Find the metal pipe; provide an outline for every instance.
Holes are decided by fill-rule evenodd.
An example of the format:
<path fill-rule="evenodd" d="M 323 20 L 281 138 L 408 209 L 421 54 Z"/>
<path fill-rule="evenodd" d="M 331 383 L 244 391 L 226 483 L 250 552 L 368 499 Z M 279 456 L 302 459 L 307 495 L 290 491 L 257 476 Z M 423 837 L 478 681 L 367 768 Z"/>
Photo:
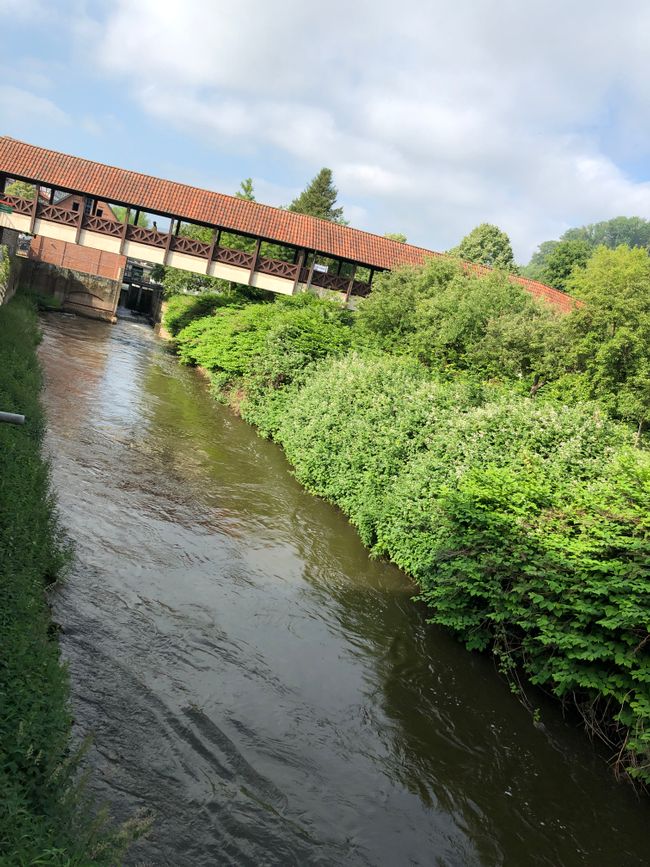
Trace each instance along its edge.
<path fill-rule="evenodd" d="M 5 412 L 0 411 L 0 423 L 6 423 L 18 425 L 21 425 L 25 423 L 25 417 L 24 415 Z"/>

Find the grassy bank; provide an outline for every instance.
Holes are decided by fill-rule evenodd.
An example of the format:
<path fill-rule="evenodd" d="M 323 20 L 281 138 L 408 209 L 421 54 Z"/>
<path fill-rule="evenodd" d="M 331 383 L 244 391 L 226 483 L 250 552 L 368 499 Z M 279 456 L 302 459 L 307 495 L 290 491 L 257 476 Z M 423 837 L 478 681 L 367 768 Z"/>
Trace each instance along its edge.
<path fill-rule="evenodd" d="M 28 421 L 22 428 L 0 423 L 0 674 L 0 865 L 115 865 L 126 838 L 121 832 L 110 837 L 102 829 L 102 823 L 93 819 L 78 784 L 70 751 L 71 720 L 67 672 L 61 663 L 57 639 L 46 598 L 46 589 L 61 573 L 67 560 L 50 488 L 47 465 L 41 454 L 44 420 L 39 398 L 41 375 L 36 354 L 39 335 L 35 305 L 21 296 L 0 308 L 0 409 L 24 414 Z"/>
<path fill-rule="evenodd" d="M 469 649 L 493 651 L 503 672 L 518 689 L 524 677 L 579 711 L 589 731 L 610 746 L 616 770 L 642 783 L 650 782 L 650 516 L 650 454 L 638 446 L 644 423 L 642 392 L 645 361 L 619 369 L 606 357 L 607 380 L 582 347 L 606 340 L 611 307 L 620 319 L 621 307 L 585 294 L 585 305 L 569 317 L 560 317 L 497 274 L 481 277 L 465 274 L 455 264 L 439 260 L 427 266 L 384 276 L 355 317 L 334 304 L 302 296 L 265 305 L 234 303 L 193 319 L 185 301 L 183 326 L 174 338 L 181 360 L 208 369 L 218 398 L 233 403 L 242 416 L 281 444 L 304 486 L 342 508 L 373 553 L 390 558 L 415 578 L 434 622 L 454 630 Z M 646 326 L 638 304 L 630 304 L 626 327 L 632 337 Z M 612 287 L 611 262 L 607 262 L 607 286 Z"/>

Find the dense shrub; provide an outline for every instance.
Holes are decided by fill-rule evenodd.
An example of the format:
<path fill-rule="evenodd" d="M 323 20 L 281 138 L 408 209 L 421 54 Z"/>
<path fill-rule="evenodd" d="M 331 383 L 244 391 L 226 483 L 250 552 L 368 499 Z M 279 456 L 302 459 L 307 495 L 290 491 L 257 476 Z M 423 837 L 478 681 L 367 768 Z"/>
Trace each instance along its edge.
<path fill-rule="evenodd" d="M 349 312 L 330 302 L 313 300 L 310 295 L 302 295 L 289 305 L 283 305 L 284 314 L 267 334 L 260 352 L 251 359 L 243 385 L 245 396 L 240 406 L 241 415 L 248 421 L 256 425 L 264 436 L 275 436 L 294 389 L 305 382 L 312 365 L 323 358 L 340 356 L 350 348 L 352 319 Z"/>
<path fill-rule="evenodd" d="M 272 304 L 223 309 L 215 316 L 195 321 L 180 332 L 177 340 L 180 357 L 186 363 L 197 364 L 211 371 L 224 371 L 234 376 L 247 374 L 264 352 L 269 337 L 279 345 L 283 343 L 307 358 L 320 357 L 332 349 L 339 349 L 346 345 L 349 314 L 334 303 L 318 300 L 308 295 L 279 299 Z"/>
<path fill-rule="evenodd" d="M 619 768 L 650 783 L 650 656 L 647 652 L 650 617 L 650 456 L 632 448 L 633 433 L 611 417 L 633 420 L 640 436 L 647 414 L 648 258 L 615 251 L 595 255 L 576 282 L 585 304 L 564 320 L 497 273 L 481 277 L 465 272 L 458 263 L 442 259 L 380 276 L 371 296 L 363 302 L 352 329 L 341 311 L 296 298 L 263 309 L 225 310 L 190 325 L 178 336 L 181 357 L 215 371 L 221 385 L 237 380 L 240 413 L 282 444 L 299 480 L 311 491 L 340 506 L 376 554 L 389 557 L 416 578 L 435 622 L 453 629 L 471 649 L 492 649 L 513 683 L 524 670 L 531 681 L 581 710 L 589 728 L 613 746 Z"/>
<path fill-rule="evenodd" d="M 567 335 L 565 367 L 569 372 L 569 386 L 596 400 L 613 416 L 634 424 L 640 438 L 650 419 L 650 260 L 645 249 L 621 247 L 612 250 L 599 246 L 584 268 L 574 274 L 568 282 L 569 291 L 585 302 L 566 319 L 565 330 Z M 560 393 L 567 383 L 560 381 L 557 388 Z"/>
<path fill-rule="evenodd" d="M 521 664 L 533 682 L 577 703 L 591 726 L 620 746 L 627 725 L 633 733 L 621 758 L 629 772 L 650 780 L 645 763 L 650 757 L 650 668 L 643 650 L 650 608 L 650 464 L 645 454 L 615 458 L 631 439 L 627 430 L 610 421 L 594 406 L 557 407 L 521 398 L 476 406 L 479 394 L 430 381 L 410 362 L 394 358 L 349 358 L 324 365 L 294 396 L 277 433 L 301 483 L 340 506 L 376 553 L 386 555 L 416 578 L 433 613 L 431 621 L 453 628 L 471 649 L 495 648 L 509 666 Z"/>
<path fill-rule="evenodd" d="M 221 293 L 206 292 L 197 295 L 181 294 L 172 296 L 166 303 L 166 308 L 162 323 L 164 327 L 171 335 L 175 336 L 192 321 L 208 316 L 220 307 L 229 306 L 237 306 L 238 302 L 243 304 L 235 293 Z"/>
<path fill-rule="evenodd" d="M 463 270 L 459 263 L 444 259 L 432 259 L 422 268 L 408 268 L 380 275 L 371 295 L 361 303 L 359 314 L 359 328 L 370 337 L 375 337 L 385 349 L 414 356 L 429 366 L 450 376 L 460 371 L 479 379 L 523 380 L 530 388 L 536 378 L 545 377 L 556 367 L 562 332 L 558 315 L 549 307 L 539 303 L 521 287 L 510 282 L 507 275 L 494 272 L 484 277 Z"/>
<path fill-rule="evenodd" d="M 469 391 L 431 382 L 424 368 L 412 360 L 387 356 L 373 358 L 356 355 L 327 363 L 313 373 L 286 410 L 277 435 L 295 469 L 298 479 L 311 491 L 339 505 L 350 518 L 366 544 L 372 544 L 376 534 L 376 524 L 388 486 L 410 458 L 422 448 L 433 430 L 446 424 L 446 418 L 455 406 L 461 408 L 470 405 L 473 397 Z"/>
<path fill-rule="evenodd" d="M 36 314 L 31 304 L 20 298 L 0 308 L 0 409 L 26 414 L 27 422 L 22 428 L 0 423 L 0 793 L 0 864 L 93 865 L 118 863 L 118 839 L 108 839 L 90 819 L 81 801 L 69 755 L 70 717 L 67 675 L 60 663 L 57 639 L 51 635 L 51 620 L 45 596 L 46 585 L 56 579 L 66 560 L 49 485 L 48 470 L 39 453 L 44 425 L 39 401 L 40 373 L 35 353 L 38 337 Z"/>

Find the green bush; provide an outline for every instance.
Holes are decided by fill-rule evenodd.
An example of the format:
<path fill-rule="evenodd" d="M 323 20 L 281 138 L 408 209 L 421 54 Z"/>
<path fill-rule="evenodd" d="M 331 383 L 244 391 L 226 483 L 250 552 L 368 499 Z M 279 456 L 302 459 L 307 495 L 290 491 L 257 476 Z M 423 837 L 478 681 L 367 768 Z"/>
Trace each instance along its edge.
<path fill-rule="evenodd" d="M 589 728 L 611 744 L 620 769 L 650 784 L 650 674 L 647 648 L 650 614 L 650 455 L 632 448 L 633 432 L 611 417 L 634 421 L 639 443 L 647 412 L 647 259 L 618 251 L 594 256 L 578 281 L 586 304 L 564 320 L 497 273 L 479 277 L 444 259 L 382 275 L 353 323 L 341 309 L 305 298 L 226 311 L 188 325 L 177 337 L 182 359 L 211 369 L 218 391 L 235 382 L 240 414 L 282 444 L 301 484 L 343 509 L 375 554 L 389 557 L 417 580 L 433 621 L 454 630 L 470 649 L 492 649 L 513 684 L 523 670 L 530 680 L 580 710 Z M 595 284 L 590 293 L 585 283 L 591 273 Z"/>
<path fill-rule="evenodd" d="M 210 371 L 224 371 L 234 376 L 241 376 L 250 372 L 256 359 L 262 356 L 269 335 L 283 329 L 293 330 L 292 341 L 296 351 L 315 357 L 321 352 L 320 344 L 329 342 L 339 346 L 343 338 L 339 336 L 338 321 L 342 322 L 350 315 L 331 302 L 320 301 L 308 295 L 278 299 L 274 304 L 252 304 L 242 308 L 222 309 L 217 315 L 192 322 L 178 334 L 177 343 L 182 362 L 200 365 Z"/>
<path fill-rule="evenodd" d="M 181 294 L 172 296 L 166 303 L 166 309 L 162 321 L 163 327 L 174 337 L 192 321 L 211 315 L 218 308 L 226 306 L 236 306 L 242 302 L 235 293 L 216 293 L 207 292 L 197 295 L 191 295 Z"/>
<path fill-rule="evenodd" d="M 432 259 L 423 268 L 407 268 L 380 275 L 371 295 L 361 303 L 359 311 L 359 330 L 388 351 L 411 355 L 445 375 L 454 375 L 459 371 L 478 379 L 522 380 L 530 388 L 533 383 L 555 371 L 563 333 L 559 316 L 549 306 L 540 304 L 520 286 L 510 282 L 507 275 L 495 272 L 483 277 L 463 270 L 459 263 L 448 259 Z"/>
<path fill-rule="evenodd" d="M 283 315 L 267 334 L 261 350 L 252 359 L 243 382 L 244 397 L 239 410 L 246 420 L 256 425 L 263 436 L 275 436 L 295 388 L 305 382 L 314 363 L 327 357 L 338 357 L 350 348 L 352 336 L 352 318 L 350 313 L 334 303 L 314 300 L 310 295 L 299 296 L 290 304 L 283 304 Z"/>
<path fill-rule="evenodd" d="M 35 351 L 39 337 L 35 308 L 26 299 L 18 298 L 0 308 L 0 409 L 25 414 L 27 422 L 21 427 L 0 423 L 0 670 L 0 864 L 38 864 L 67 865 L 114 864 L 122 847 L 117 838 L 106 836 L 94 822 L 82 803 L 70 755 L 71 714 L 68 704 L 68 679 L 60 660 L 45 594 L 46 585 L 56 580 L 67 560 L 49 484 L 48 469 L 40 454 L 44 422 L 39 400 L 41 377 Z"/>
<path fill-rule="evenodd" d="M 388 356 L 373 357 L 349 355 L 345 358 L 324 363 L 294 396 L 279 427 L 276 438 L 282 444 L 299 480 L 311 491 L 337 504 L 350 518 L 366 544 L 372 544 L 376 535 L 376 524 L 388 486 L 409 459 L 423 447 L 432 430 L 444 422 L 454 406 L 468 406 L 476 397 L 467 390 L 431 382 L 425 369 L 412 360 Z"/>

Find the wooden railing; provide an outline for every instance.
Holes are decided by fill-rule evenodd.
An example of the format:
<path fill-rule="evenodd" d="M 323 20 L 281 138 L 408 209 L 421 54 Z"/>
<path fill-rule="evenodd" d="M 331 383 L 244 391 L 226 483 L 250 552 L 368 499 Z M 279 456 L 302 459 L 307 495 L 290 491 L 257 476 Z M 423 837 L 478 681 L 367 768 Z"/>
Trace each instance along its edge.
<path fill-rule="evenodd" d="M 229 248 L 218 247 L 215 251 L 213 259 L 224 264 L 229 264 L 238 267 L 245 268 L 249 270 L 254 266 L 255 254 Z"/>
<path fill-rule="evenodd" d="M 173 236 L 170 249 L 175 252 L 185 253 L 185 254 L 198 256 L 202 258 L 207 258 L 211 248 L 210 244 L 192 238 L 181 236 Z"/>
<path fill-rule="evenodd" d="M 215 247 L 212 256 L 212 260 L 251 271 L 254 265 L 258 272 L 294 281 L 298 275 L 298 264 L 259 256 L 256 262 L 254 253 L 223 247 Z M 132 241 L 159 248 L 168 248 L 172 251 L 207 259 L 213 245 L 195 239 L 176 235 L 169 237 L 169 233 L 130 224 L 126 230 L 126 239 Z M 346 294 L 350 289 L 350 294 L 363 297 L 370 293 L 370 284 L 354 279 L 350 288 L 350 279 L 314 270 L 311 275 L 311 285 Z M 39 201 L 37 208 L 37 216 L 44 220 L 71 226 L 78 226 L 79 212 L 56 205 Z M 81 228 L 115 237 L 121 237 L 124 227 L 123 223 L 95 215 L 84 215 Z M 32 216 L 34 201 L 2 193 L 0 201 L 12 208 L 15 213 Z M 300 271 L 299 279 L 303 283 L 308 283 L 310 270 L 304 266 Z"/>
<path fill-rule="evenodd" d="M 107 218 L 96 216 L 98 215 L 85 215 L 82 224 L 84 229 L 98 233 L 110 235 L 114 237 L 121 237 L 123 226 L 121 222 Z"/>
<path fill-rule="evenodd" d="M 3 204 L 9 205 L 18 214 L 31 215 L 34 201 L 11 195 L 3 194 L 0 197 Z"/>
<path fill-rule="evenodd" d="M 294 280 L 298 270 L 298 265 L 286 261 L 260 257 L 258 260 L 256 270 L 262 273 Z"/>
<path fill-rule="evenodd" d="M 39 202 L 37 208 L 37 218 L 70 226 L 77 226 L 79 219 L 79 213 L 57 205 Z"/>
<path fill-rule="evenodd" d="M 136 242 L 156 247 L 166 247 L 168 233 L 135 225 L 128 225 L 125 239 Z"/>

